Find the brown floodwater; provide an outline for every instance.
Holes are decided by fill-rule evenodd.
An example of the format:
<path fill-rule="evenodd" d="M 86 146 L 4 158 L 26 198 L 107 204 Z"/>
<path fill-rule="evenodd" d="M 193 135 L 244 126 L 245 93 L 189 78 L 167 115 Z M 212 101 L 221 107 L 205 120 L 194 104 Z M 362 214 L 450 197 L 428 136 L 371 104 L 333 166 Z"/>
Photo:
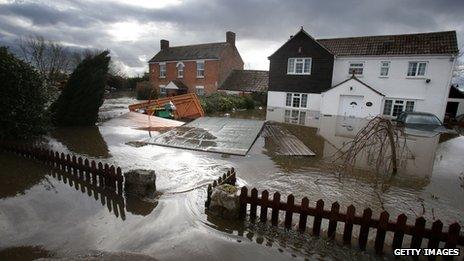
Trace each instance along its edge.
<path fill-rule="evenodd" d="M 91 251 L 128 252 L 147 255 L 162 260 L 244 260 L 327 259 L 344 260 L 375 259 L 371 252 L 362 252 L 332 242 L 291 231 L 248 222 L 233 222 L 205 214 L 206 185 L 216 179 L 232 166 L 238 171 L 238 184 L 281 193 L 285 196 L 293 193 L 297 201 L 306 196 L 313 202 L 321 198 L 328 204 L 337 201 L 343 210 L 352 203 L 358 211 L 369 206 L 375 215 L 386 209 L 392 217 L 404 212 L 410 219 L 422 215 L 428 220 L 441 219 L 445 225 L 454 222 L 464 223 L 464 137 L 453 134 L 412 133 L 406 136 L 408 155 L 400 164 L 399 173 L 394 176 L 373 172 L 368 157 L 360 157 L 353 172 L 342 175 L 331 170 L 333 156 L 339 148 L 351 140 L 366 121 L 357 119 L 318 116 L 311 112 L 290 111 L 268 108 L 219 114 L 215 116 L 263 119 L 279 122 L 317 154 L 313 157 L 290 157 L 277 155 L 272 143 L 259 136 L 247 156 L 234 156 L 148 145 L 134 147 L 131 142 L 145 140 L 158 133 L 138 130 L 120 123 L 117 117 L 127 112 L 127 105 L 137 101 L 133 98 L 120 95 L 106 100 L 101 109 L 101 122 L 94 128 L 63 128 L 55 130 L 43 138 L 44 145 L 58 151 L 76 154 L 117 165 L 126 171 L 137 168 L 155 169 L 157 176 L 158 198 L 143 200 L 83 184 L 66 173 L 51 169 L 43 164 L 5 153 L 0 153 L 0 259 L 22 260 L 50 256 L 75 256 Z"/>

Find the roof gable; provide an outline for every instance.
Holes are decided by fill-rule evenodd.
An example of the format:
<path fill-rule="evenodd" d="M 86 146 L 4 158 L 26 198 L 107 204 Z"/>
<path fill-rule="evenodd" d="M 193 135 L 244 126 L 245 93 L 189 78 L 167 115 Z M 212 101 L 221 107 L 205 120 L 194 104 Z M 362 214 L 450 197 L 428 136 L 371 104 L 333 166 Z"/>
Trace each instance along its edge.
<path fill-rule="evenodd" d="M 328 49 L 334 54 L 338 56 L 391 55 L 426 55 L 449 54 L 458 54 L 458 47 L 456 34 L 455 30 L 439 32 L 412 34 L 391 35 L 371 36 L 325 39 L 317 39 L 317 41 Z"/>
<path fill-rule="evenodd" d="M 378 91 L 372 87 L 368 85 L 360 80 L 354 75 L 344 81 L 341 82 L 333 86 L 325 92 L 329 92 L 329 91 L 334 89 L 350 81 L 356 81 L 360 83 L 362 85 L 366 87 L 372 91 L 382 96 L 386 96 L 384 94 Z"/>

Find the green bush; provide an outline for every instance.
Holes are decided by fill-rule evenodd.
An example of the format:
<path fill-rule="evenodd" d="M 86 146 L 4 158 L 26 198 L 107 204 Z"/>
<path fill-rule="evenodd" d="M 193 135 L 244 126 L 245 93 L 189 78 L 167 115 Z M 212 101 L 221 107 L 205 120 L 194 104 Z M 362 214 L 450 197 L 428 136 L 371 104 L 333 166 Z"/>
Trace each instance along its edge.
<path fill-rule="evenodd" d="M 143 81 L 145 82 L 138 82 L 136 86 L 136 98 L 139 100 L 143 100 L 156 99 L 158 98 L 158 94 L 155 88 L 154 89 L 148 81 Z"/>
<path fill-rule="evenodd" d="M 104 95 L 110 59 L 108 51 L 104 51 L 99 54 L 85 58 L 76 68 L 71 75 L 58 99 L 51 107 L 52 119 L 55 124 L 61 126 L 94 126 L 98 118 L 98 111 L 104 100 Z"/>
<path fill-rule="evenodd" d="M 206 113 L 219 112 L 231 111 L 233 109 L 253 109 L 255 106 L 254 100 L 249 96 L 243 96 L 229 95 L 222 93 L 215 93 L 208 96 L 201 97 L 200 100 L 203 109 Z"/>
<path fill-rule="evenodd" d="M 48 116 L 45 109 L 47 100 L 45 86 L 42 78 L 30 65 L 16 58 L 4 47 L 0 47 L 0 77 L 1 81 L 0 94 L 0 115 L 2 115 L 0 119 L 0 139 L 24 139 L 36 135 L 41 134 L 45 131 L 48 124 Z"/>

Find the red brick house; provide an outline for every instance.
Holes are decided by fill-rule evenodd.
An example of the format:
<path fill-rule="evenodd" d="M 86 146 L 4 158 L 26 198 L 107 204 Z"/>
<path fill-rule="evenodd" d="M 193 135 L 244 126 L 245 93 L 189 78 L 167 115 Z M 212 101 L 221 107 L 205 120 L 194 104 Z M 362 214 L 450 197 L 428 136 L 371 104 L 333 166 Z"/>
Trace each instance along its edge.
<path fill-rule="evenodd" d="M 169 41 L 165 40 L 160 41 L 161 50 L 149 61 L 149 71 L 151 84 L 159 91 L 160 95 L 167 95 L 168 96 L 194 92 L 200 95 L 215 93 L 219 87 L 228 76 L 233 69 L 243 69 L 243 61 L 235 45 L 235 33 L 231 32 L 227 32 L 225 42 L 169 47 Z"/>

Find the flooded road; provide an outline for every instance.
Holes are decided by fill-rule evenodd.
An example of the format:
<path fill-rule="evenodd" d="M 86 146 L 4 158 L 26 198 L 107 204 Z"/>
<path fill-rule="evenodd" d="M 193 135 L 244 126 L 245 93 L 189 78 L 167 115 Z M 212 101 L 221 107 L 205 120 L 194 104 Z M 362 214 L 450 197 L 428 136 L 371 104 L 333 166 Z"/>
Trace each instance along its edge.
<path fill-rule="evenodd" d="M 232 167 L 236 168 L 240 184 L 281 193 L 285 196 L 293 192 L 297 201 L 306 195 L 312 203 L 321 198 L 328 204 L 338 201 L 342 210 L 352 203 L 359 210 L 369 206 L 376 215 L 386 209 L 392 217 L 404 212 L 411 218 L 422 215 L 428 220 L 441 219 L 445 225 L 457 221 L 464 225 L 464 160 L 464 137 L 449 135 L 426 137 L 409 136 L 407 141 L 411 156 L 403 161 L 397 176 L 377 174 L 371 171 L 367 159 L 360 159 L 353 173 L 341 175 L 330 170 L 334 153 L 354 136 L 364 123 L 356 119 L 318 116 L 308 111 L 288 111 L 270 108 L 230 113 L 229 117 L 261 119 L 279 122 L 317 155 L 313 157 L 292 157 L 276 155 L 274 145 L 260 136 L 246 157 L 177 149 L 153 145 L 133 146 L 130 142 L 144 140 L 159 133 L 139 130 L 120 124 L 119 116 L 127 112 L 127 105 L 133 103 L 136 99 L 124 96 L 107 99 L 101 109 L 101 122 L 95 128 L 65 128 L 54 130 L 43 142 L 54 150 L 76 154 L 119 166 L 125 171 L 138 168 L 154 169 L 157 174 L 157 188 L 160 195 L 153 203 L 80 184 L 65 173 L 53 170 L 42 164 L 4 153 L 0 153 L 0 256 L 13 253 L 65 256 L 85 253 L 91 250 L 141 253 L 163 260 L 237 260 L 241 259 L 270 260 L 329 258 L 340 260 L 375 259 L 372 254 L 340 246 L 336 243 L 295 233 L 250 223 L 229 222 L 204 214 L 205 186 Z"/>

